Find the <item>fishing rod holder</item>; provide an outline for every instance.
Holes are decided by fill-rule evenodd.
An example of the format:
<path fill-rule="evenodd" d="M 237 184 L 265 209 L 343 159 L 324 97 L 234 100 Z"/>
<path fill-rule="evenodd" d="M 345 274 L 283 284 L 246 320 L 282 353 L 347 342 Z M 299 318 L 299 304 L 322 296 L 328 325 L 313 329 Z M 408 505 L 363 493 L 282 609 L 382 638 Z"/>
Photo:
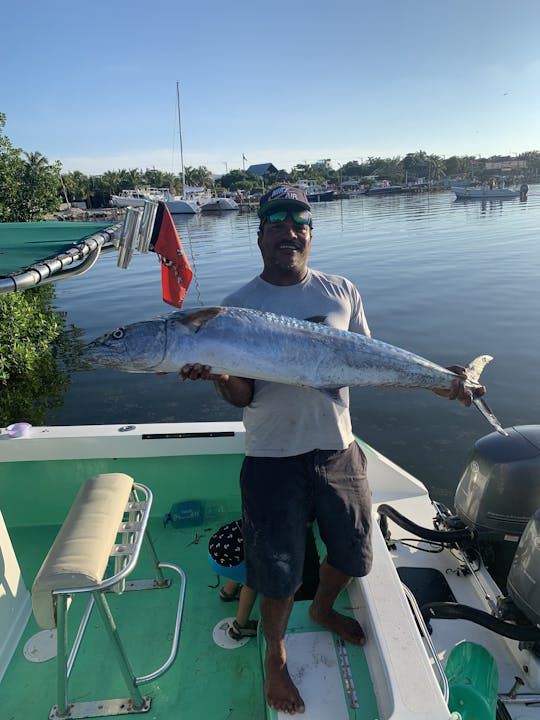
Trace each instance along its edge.
<path fill-rule="evenodd" d="M 134 251 L 138 249 L 140 253 L 148 253 L 154 229 L 158 206 L 158 201 L 146 200 L 142 209 L 133 207 L 127 209 L 118 245 L 119 254 L 118 255 L 117 266 L 124 269 L 128 268 L 131 262 Z"/>
<path fill-rule="evenodd" d="M 146 200 L 143 207 L 142 216 L 139 228 L 138 239 L 138 249 L 140 253 L 148 253 L 150 244 L 152 238 L 154 227 L 158 206 L 158 201 Z"/>
<path fill-rule="evenodd" d="M 134 250 L 136 249 L 138 241 L 139 230 L 142 218 L 142 212 L 137 208 L 127 208 L 125 218 L 120 237 L 118 258 L 117 262 L 117 266 L 126 270 L 130 265 Z"/>

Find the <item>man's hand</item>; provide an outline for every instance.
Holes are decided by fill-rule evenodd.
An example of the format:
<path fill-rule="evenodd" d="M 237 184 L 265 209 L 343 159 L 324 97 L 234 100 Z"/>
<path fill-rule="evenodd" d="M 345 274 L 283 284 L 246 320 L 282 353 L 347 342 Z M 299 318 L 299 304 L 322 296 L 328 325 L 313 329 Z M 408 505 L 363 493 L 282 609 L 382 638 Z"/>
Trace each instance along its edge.
<path fill-rule="evenodd" d="M 227 375 L 215 374 L 211 372 L 211 367 L 207 365 L 194 364 L 192 365 L 184 365 L 180 370 L 179 375 L 182 380 L 190 379 L 191 380 L 196 380 L 200 379 L 227 382 L 231 376 Z"/>
<path fill-rule="evenodd" d="M 212 373 L 211 367 L 207 365 L 195 364 L 191 365 L 185 365 L 180 369 L 179 376 L 182 380 L 209 380 L 214 381 L 217 393 L 226 401 L 238 407 L 244 407 L 250 404 L 253 398 L 254 386 L 254 381 L 249 379 L 223 374 Z"/>
<path fill-rule="evenodd" d="M 473 393 L 469 389 L 465 387 L 465 382 L 467 378 L 465 368 L 455 365 L 457 366 L 449 366 L 447 369 L 464 379 L 455 379 L 452 383 L 450 389 L 433 389 L 434 393 L 442 397 L 445 397 L 450 400 L 458 399 L 458 400 L 468 407 L 472 404 L 473 398 Z M 485 394 L 486 390 L 484 386 L 482 386 L 474 390 L 474 397 L 479 397 Z"/>

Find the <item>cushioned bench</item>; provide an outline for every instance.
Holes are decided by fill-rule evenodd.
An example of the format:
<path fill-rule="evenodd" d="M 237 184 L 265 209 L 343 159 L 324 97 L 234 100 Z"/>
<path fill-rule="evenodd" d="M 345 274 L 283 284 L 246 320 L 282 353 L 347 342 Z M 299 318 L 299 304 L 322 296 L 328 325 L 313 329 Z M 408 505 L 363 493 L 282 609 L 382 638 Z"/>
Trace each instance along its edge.
<path fill-rule="evenodd" d="M 36 621 L 43 629 L 57 629 L 57 704 L 52 707 L 49 718 L 95 717 L 108 715 L 147 712 L 151 704 L 151 697 L 142 695 L 138 685 L 154 679 L 167 670 L 176 658 L 185 590 L 185 575 L 179 566 L 159 561 L 147 529 L 152 501 L 151 490 L 124 473 L 109 473 L 94 476 L 83 483 L 60 530 L 35 579 L 32 589 L 32 605 Z M 133 582 L 129 590 L 159 589 L 169 587 L 171 583 L 162 573 L 162 566 L 174 570 L 180 577 L 179 600 L 171 651 L 168 659 L 160 668 L 145 676 L 135 677 L 124 649 L 105 594 L 112 589 L 123 591 L 123 582 L 136 566 L 144 538 L 153 560 L 156 576 L 154 580 Z M 94 603 L 113 645 L 113 650 L 128 689 L 130 698 L 73 703 L 68 701 L 68 680 L 87 626 Z M 72 599 L 79 594 L 89 594 L 89 601 L 68 658 L 67 635 L 68 610 Z M 114 568 L 107 573 L 110 557 L 114 557 Z"/>
<path fill-rule="evenodd" d="M 32 605 L 36 622 L 43 628 L 57 628 L 56 597 L 52 591 L 64 588 L 85 588 L 95 586 L 102 582 L 133 486 L 133 478 L 120 472 L 95 476 L 86 481 L 81 487 L 65 520 L 34 581 L 32 589 Z"/>

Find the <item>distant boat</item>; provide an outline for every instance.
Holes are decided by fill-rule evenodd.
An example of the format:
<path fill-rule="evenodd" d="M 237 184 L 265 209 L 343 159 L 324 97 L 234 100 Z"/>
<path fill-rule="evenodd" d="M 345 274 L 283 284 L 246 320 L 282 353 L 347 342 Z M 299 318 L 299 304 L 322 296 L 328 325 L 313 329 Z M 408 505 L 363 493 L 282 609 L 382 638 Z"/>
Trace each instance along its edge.
<path fill-rule="evenodd" d="M 203 201 L 201 209 L 203 213 L 210 212 L 231 211 L 235 211 L 241 209 L 237 202 L 231 198 L 225 197 L 211 197 Z"/>
<path fill-rule="evenodd" d="M 186 197 L 172 195 L 167 193 L 164 199 L 164 201 L 171 214 L 194 214 L 200 212 L 202 208 L 202 204 L 198 200 Z"/>
<path fill-rule="evenodd" d="M 323 202 L 330 201 L 334 199 L 335 191 L 333 190 L 322 190 L 308 193 L 307 196 L 308 202 Z"/>
<path fill-rule="evenodd" d="M 123 189 L 120 194 L 113 194 L 111 197 L 110 203 L 112 207 L 124 208 L 129 207 L 143 207 L 146 200 L 162 201 L 164 198 L 163 193 L 163 189 L 150 188 Z"/>
<path fill-rule="evenodd" d="M 336 192 L 326 186 L 309 183 L 304 183 L 299 185 L 305 192 L 308 202 L 325 202 L 333 200 Z"/>
<path fill-rule="evenodd" d="M 118 208 L 137 207 L 143 207 L 146 200 L 160 201 L 165 203 L 171 214 L 194 214 L 200 212 L 201 206 L 196 200 L 181 198 L 183 197 L 175 195 L 167 188 L 136 188 L 123 190 L 120 194 L 111 196 L 111 205 Z"/>
<path fill-rule="evenodd" d="M 371 195 L 389 194 L 393 194 L 397 193 L 404 192 L 405 188 L 400 185 L 393 185 L 386 181 L 382 181 L 373 185 L 366 190 L 366 194 Z"/>
<path fill-rule="evenodd" d="M 522 189 L 527 186 L 522 186 L 521 190 L 512 189 L 504 187 L 495 187 L 491 188 L 486 186 L 478 187 L 464 187 L 454 186 L 450 188 L 455 194 L 457 199 L 509 199 L 519 197 L 522 193 L 526 195 L 527 191 Z"/>

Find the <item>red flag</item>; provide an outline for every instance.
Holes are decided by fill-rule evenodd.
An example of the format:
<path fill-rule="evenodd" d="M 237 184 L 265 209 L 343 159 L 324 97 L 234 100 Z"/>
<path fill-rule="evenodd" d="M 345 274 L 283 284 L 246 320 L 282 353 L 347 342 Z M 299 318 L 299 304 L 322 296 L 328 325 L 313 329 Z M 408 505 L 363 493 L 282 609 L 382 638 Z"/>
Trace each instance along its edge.
<path fill-rule="evenodd" d="M 158 254 L 161 264 L 162 288 L 163 301 L 180 309 L 183 303 L 193 275 L 189 262 L 185 254 L 176 228 L 169 210 L 163 202 L 159 202 L 150 248 Z"/>

